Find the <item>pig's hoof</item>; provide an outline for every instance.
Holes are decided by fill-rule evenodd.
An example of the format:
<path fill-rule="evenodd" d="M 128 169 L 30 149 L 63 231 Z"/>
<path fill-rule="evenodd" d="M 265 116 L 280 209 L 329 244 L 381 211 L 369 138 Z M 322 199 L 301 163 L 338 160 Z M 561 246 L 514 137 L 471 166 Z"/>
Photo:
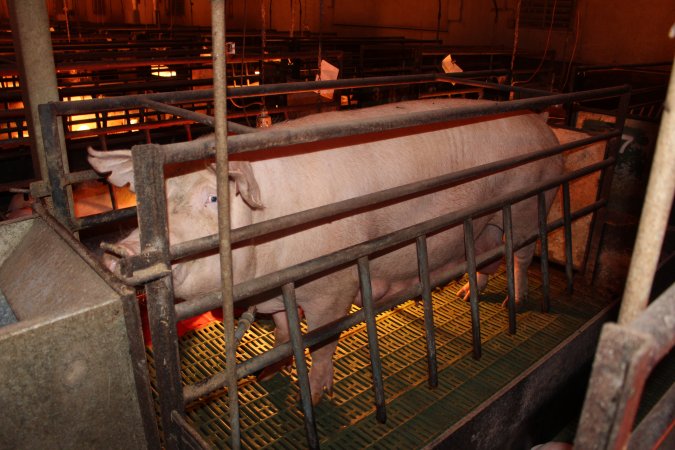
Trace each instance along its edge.
<path fill-rule="evenodd" d="M 467 302 L 470 300 L 470 290 L 469 283 L 466 283 L 457 293 L 457 297 L 462 299 L 462 301 Z"/>
<path fill-rule="evenodd" d="M 516 303 L 515 308 L 516 312 L 522 312 L 524 309 L 524 303 L 525 302 L 516 300 Z M 508 307 L 509 300 L 509 296 L 506 296 L 502 303 L 502 308 L 507 309 Z"/>
<path fill-rule="evenodd" d="M 260 371 L 257 375 L 257 380 L 261 382 L 267 381 L 271 379 L 276 375 L 283 370 L 288 369 L 291 365 L 292 360 L 288 359 L 271 365 L 266 367 Z"/>

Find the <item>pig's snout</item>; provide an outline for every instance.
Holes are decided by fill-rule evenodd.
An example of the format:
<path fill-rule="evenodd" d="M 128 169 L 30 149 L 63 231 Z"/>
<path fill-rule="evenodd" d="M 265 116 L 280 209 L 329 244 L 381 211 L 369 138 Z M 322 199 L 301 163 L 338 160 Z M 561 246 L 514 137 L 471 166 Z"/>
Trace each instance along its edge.
<path fill-rule="evenodd" d="M 131 256 L 137 253 L 130 247 L 122 243 L 113 243 L 103 242 L 99 245 L 105 252 L 101 258 L 103 265 L 109 269 L 112 272 L 118 275 L 120 274 L 120 262 L 121 258 Z"/>

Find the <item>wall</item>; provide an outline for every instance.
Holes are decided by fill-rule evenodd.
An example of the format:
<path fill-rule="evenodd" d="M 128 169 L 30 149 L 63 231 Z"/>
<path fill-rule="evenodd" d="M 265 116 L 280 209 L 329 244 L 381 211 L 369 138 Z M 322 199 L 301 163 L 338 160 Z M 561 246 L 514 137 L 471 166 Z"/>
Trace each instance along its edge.
<path fill-rule="evenodd" d="M 515 9 L 518 0 L 441 0 L 441 22 L 438 28 L 438 3 L 434 1 L 406 0 L 323 0 L 324 8 L 321 32 L 348 36 L 402 36 L 415 39 L 438 39 L 449 45 L 512 48 L 514 40 Z M 521 27 L 518 34 L 518 50 L 543 54 L 547 41 L 559 60 L 567 61 L 573 57 L 576 62 L 587 64 L 624 63 L 671 61 L 675 47 L 675 41 L 667 38 L 668 29 L 675 21 L 675 2 L 671 0 L 577 0 L 576 16 L 577 22 L 568 30 L 549 32 Z M 135 23 L 154 24 L 157 19 L 155 11 L 159 13 L 158 19 L 162 26 L 177 25 L 210 25 L 210 0 L 185 0 L 185 14 L 181 17 L 173 17 L 168 13 L 170 0 L 104 0 L 107 12 L 106 17 L 93 14 L 93 0 L 65 0 L 71 11 L 71 20 L 103 24 Z M 297 35 L 300 31 L 319 33 L 319 0 L 229 0 L 227 4 L 227 24 L 229 29 L 258 30 L 262 25 L 261 4 L 264 8 L 268 28 Z M 63 21 L 62 0 L 45 0 L 54 20 Z M 5 0 L 0 0 L 0 15 L 6 15 Z"/>

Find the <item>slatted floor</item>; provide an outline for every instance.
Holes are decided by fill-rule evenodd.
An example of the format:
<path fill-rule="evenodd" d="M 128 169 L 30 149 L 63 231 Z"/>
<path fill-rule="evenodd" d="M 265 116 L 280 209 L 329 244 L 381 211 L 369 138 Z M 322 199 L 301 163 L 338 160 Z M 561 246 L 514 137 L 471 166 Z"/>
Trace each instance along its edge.
<path fill-rule="evenodd" d="M 481 295 L 480 310 L 482 341 L 482 359 L 474 360 L 472 353 L 469 304 L 456 299 L 456 292 L 463 283 L 463 279 L 433 293 L 439 373 L 439 387 L 428 389 L 422 306 L 412 300 L 378 316 L 378 332 L 383 368 L 388 420 L 384 425 L 376 421 L 365 324 L 343 332 L 335 359 L 335 384 L 333 398 L 327 398 L 316 408 L 317 428 L 323 449 L 368 448 L 420 448 L 458 421 L 542 357 L 611 302 L 591 288 L 577 282 L 573 297 L 565 293 L 566 282 L 562 271 L 551 270 L 551 313 L 540 312 L 541 290 L 540 277 L 534 264 L 530 271 L 530 298 L 523 312 L 518 314 L 518 333 L 509 335 L 506 310 L 500 306 L 507 288 L 503 272 L 492 278 L 485 292 Z M 240 380 L 242 447 L 292 449 L 307 447 L 302 413 L 297 401 L 298 393 L 295 371 L 292 367 L 264 383 L 250 379 Z M 184 381 L 196 382 L 219 370 L 223 351 L 222 324 L 215 323 L 181 338 Z M 210 401 L 189 407 L 187 416 L 204 438 L 218 448 L 229 448 L 229 430 L 226 395 L 214 394 Z M 273 322 L 261 321 L 255 323 L 239 347 L 239 356 L 246 359 L 272 346 Z"/>

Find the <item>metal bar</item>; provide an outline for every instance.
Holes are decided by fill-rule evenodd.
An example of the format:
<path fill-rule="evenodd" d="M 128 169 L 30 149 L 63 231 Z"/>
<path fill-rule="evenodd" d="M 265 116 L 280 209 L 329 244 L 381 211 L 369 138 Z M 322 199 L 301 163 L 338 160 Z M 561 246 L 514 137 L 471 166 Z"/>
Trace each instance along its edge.
<path fill-rule="evenodd" d="M 361 293 L 368 337 L 369 349 L 373 379 L 373 383 L 376 407 L 376 417 L 378 422 L 382 423 L 386 423 L 386 410 L 382 371 L 374 309 L 371 280 L 368 257 L 363 257 L 358 259 L 358 270 Z"/>
<path fill-rule="evenodd" d="M 537 196 L 538 200 L 538 216 L 540 248 L 540 259 L 542 279 L 542 306 L 541 308 L 543 312 L 549 312 L 550 310 L 549 268 L 548 249 L 548 233 L 546 200 L 544 192 L 540 192 Z"/>
<path fill-rule="evenodd" d="M 491 102 L 457 108 L 408 113 L 399 115 L 356 120 L 336 124 L 310 125 L 293 128 L 272 128 L 260 133 L 254 133 L 230 137 L 229 153 L 237 153 L 313 142 L 361 134 L 376 133 L 425 124 L 437 124 L 460 119 L 475 118 L 479 116 L 490 115 L 515 112 L 530 108 L 541 108 L 573 99 L 586 99 L 591 97 L 591 92 L 596 96 L 611 96 L 623 92 L 626 88 L 608 88 L 571 94 L 560 94 L 542 97 L 514 100 L 506 102 Z M 212 156 L 212 151 L 205 141 L 204 145 L 169 144 L 165 146 L 167 162 L 180 162 Z"/>
<path fill-rule="evenodd" d="M 419 276 L 421 287 L 424 312 L 425 333 L 427 349 L 427 361 L 429 377 L 429 384 L 430 388 L 434 388 L 438 386 L 438 375 L 436 349 L 434 320 L 433 313 L 433 307 L 431 293 L 431 287 L 429 266 L 428 259 L 428 252 L 426 236 L 419 236 L 416 241 L 417 254 L 419 271 Z"/>
<path fill-rule="evenodd" d="M 63 182 L 63 178 L 65 173 L 65 168 L 61 150 L 61 143 L 59 135 L 59 123 L 53 107 L 54 103 L 42 104 L 38 107 L 43 139 L 47 173 L 47 178 L 43 181 L 48 181 L 50 185 L 55 216 L 66 228 L 73 229 L 72 221 L 73 213 L 69 199 L 69 194 L 68 189 Z"/>
<path fill-rule="evenodd" d="M 478 288 L 476 272 L 476 266 L 475 243 L 472 218 L 468 217 L 464 222 L 464 238 L 466 259 L 470 290 L 470 301 L 473 345 L 473 355 L 475 359 L 480 359 L 481 355 L 481 343 L 479 309 L 478 300 Z"/>
<path fill-rule="evenodd" d="M 606 218 L 606 209 L 601 209 L 592 217 L 589 235 L 587 239 L 586 250 L 582 268 L 586 282 L 590 284 L 594 277 L 600 250 L 602 235 Z M 621 139 L 630 101 L 630 91 L 620 96 L 615 126 L 615 130 L 621 132 L 618 136 L 609 140 L 606 146 L 604 158 L 617 158 L 621 144 Z M 596 199 L 609 199 L 614 170 L 614 166 L 610 166 L 600 174 L 598 193 Z"/>
<path fill-rule="evenodd" d="M 233 231 L 231 237 L 233 244 L 274 232 L 288 230 L 297 226 L 321 220 L 367 207 L 373 206 L 396 199 L 458 184 L 512 167 L 561 153 L 566 150 L 607 139 L 616 133 L 608 133 L 570 143 L 487 164 L 422 181 L 413 183 L 320 207 L 240 228 Z M 177 259 L 211 250 L 217 247 L 217 234 L 174 245 L 171 250 L 172 258 Z"/>
<path fill-rule="evenodd" d="M 565 254 L 567 286 L 567 293 L 571 295 L 573 291 L 573 265 L 574 263 L 573 258 L 572 235 L 570 211 L 570 197 L 569 184 L 567 181 L 562 183 L 563 211 L 565 246 Z"/>
<path fill-rule="evenodd" d="M 365 243 L 359 244 L 289 268 L 238 284 L 234 288 L 234 296 L 235 302 L 248 297 L 265 292 L 306 276 L 312 275 L 354 261 L 363 256 L 416 239 L 417 236 L 430 234 L 441 229 L 459 225 L 469 216 L 477 217 L 495 211 L 510 203 L 515 203 L 537 194 L 539 191 L 554 188 L 566 180 L 584 176 L 614 163 L 613 158 L 549 180 L 538 183 L 532 187 L 519 190 L 484 203 L 465 208 L 389 234 Z M 219 305 L 213 303 L 215 296 L 207 296 L 188 302 L 183 302 L 176 305 L 177 317 L 185 317 L 207 311 Z"/>
<path fill-rule="evenodd" d="M 193 428 L 181 414 L 176 411 L 172 411 L 172 419 L 181 431 L 180 439 L 181 447 L 182 449 L 186 444 L 189 448 L 207 450 L 212 448 L 210 444 Z"/>
<path fill-rule="evenodd" d="M 241 446 L 240 437 L 241 433 L 239 419 L 238 387 L 236 373 L 236 345 L 234 317 L 234 310 L 232 292 L 233 283 L 231 246 L 230 241 L 230 201 L 219 201 L 218 208 L 219 254 L 220 258 L 222 306 L 223 312 L 224 338 L 226 346 L 225 355 L 228 392 L 228 406 L 231 434 L 231 447 L 236 450 Z M 212 20 L 212 30 L 214 90 L 215 130 L 217 181 L 217 196 L 222 199 L 229 199 L 228 163 L 227 114 L 225 29 L 226 31 L 225 0 L 212 0 L 211 4 Z"/>
<path fill-rule="evenodd" d="M 143 106 L 154 109 L 154 110 L 167 113 L 199 123 L 210 126 L 215 126 L 215 121 L 214 117 L 204 114 L 153 100 L 144 97 L 141 101 Z M 250 127 L 236 123 L 237 122 L 228 121 L 228 130 L 238 134 L 256 132 L 257 128 Z"/>
<path fill-rule="evenodd" d="M 292 282 L 282 287 L 283 300 L 288 320 L 290 339 L 291 344 L 296 363 L 296 368 L 300 390 L 300 397 L 304 414 L 304 420 L 309 449 L 319 449 L 319 443 L 314 416 L 308 369 L 305 357 L 305 347 L 303 340 L 295 295 L 295 288 Z"/>
<path fill-rule="evenodd" d="M 668 93 L 664 109 L 661 128 L 659 134 L 638 231 L 625 288 L 619 319 L 621 324 L 629 322 L 647 305 L 652 282 L 655 274 L 662 245 L 669 218 L 669 212 L 672 206 L 675 187 L 675 114 L 675 73 L 671 73 Z"/>
<path fill-rule="evenodd" d="M 512 335 L 516 333 L 516 299 L 514 275 L 514 258 L 513 237 L 512 214 L 511 206 L 507 205 L 502 209 L 505 246 L 505 257 L 508 292 L 508 300 L 507 305 L 508 309 L 509 331 Z"/>
<path fill-rule="evenodd" d="M 172 277 L 168 275 L 146 285 L 147 305 L 150 328 L 154 351 L 161 423 L 166 447 L 170 449 L 177 449 L 180 445 L 180 430 L 172 418 L 174 411 L 180 414 L 184 413 L 176 320 L 174 304 Z M 161 148 L 152 144 L 133 146 L 132 157 L 138 204 L 140 239 L 141 249 L 158 255 L 157 262 L 163 262 L 170 267 L 166 203 L 164 192 L 164 171 Z"/>

